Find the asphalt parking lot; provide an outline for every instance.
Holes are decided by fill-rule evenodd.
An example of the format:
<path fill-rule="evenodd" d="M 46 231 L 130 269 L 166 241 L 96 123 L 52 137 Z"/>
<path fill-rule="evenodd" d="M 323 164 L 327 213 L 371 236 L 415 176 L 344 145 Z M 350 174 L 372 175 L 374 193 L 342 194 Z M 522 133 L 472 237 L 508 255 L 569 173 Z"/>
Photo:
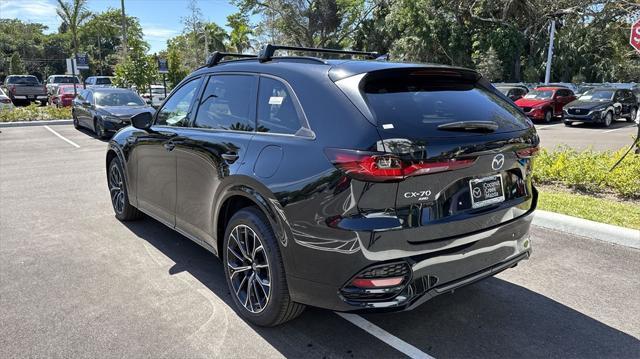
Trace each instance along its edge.
<path fill-rule="evenodd" d="M 150 219 L 124 224 L 114 218 L 105 179 L 104 158 L 106 143 L 68 126 L 0 128 L 0 358 L 27 357 L 253 357 L 358 358 L 425 357 L 491 357 L 636 358 L 640 356 L 640 251 L 629 248 L 535 228 L 531 231 L 534 253 L 531 259 L 500 275 L 435 299 L 411 312 L 366 315 L 348 318 L 376 325 L 367 331 L 329 310 L 309 309 L 299 318 L 280 327 L 265 329 L 247 324 L 233 311 L 218 259 L 181 235 Z M 621 129 L 604 134 L 602 128 L 581 128 L 595 145 L 601 137 L 620 136 L 616 149 L 630 144 L 630 130 L 621 122 L 610 129 Z M 551 146 L 560 126 L 541 128 L 543 146 Z"/>
<path fill-rule="evenodd" d="M 597 151 L 612 150 L 618 150 L 622 148 L 627 148 L 632 144 L 634 136 L 637 136 L 637 128 L 635 123 L 627 122 L 623 120 L 617 120 L 610 127 L 606 128 L 596 124 L 578 123 L 574 124 L 569 128 L 565 127 L 561 121 L 556 121 L 549 124 L 545 124 L 535 123 L 540 138 L 542 147 L 551 150 L 560 146 L 567 146 L 578 150 L 582 150 L 590 148 Z"/>

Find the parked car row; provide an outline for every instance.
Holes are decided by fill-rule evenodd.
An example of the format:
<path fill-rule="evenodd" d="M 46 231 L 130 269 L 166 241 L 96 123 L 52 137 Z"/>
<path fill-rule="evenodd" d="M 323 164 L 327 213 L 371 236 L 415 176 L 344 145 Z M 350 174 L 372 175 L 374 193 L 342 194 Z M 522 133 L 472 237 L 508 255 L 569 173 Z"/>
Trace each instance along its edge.
<path fill-rule="evenodd" d="M 640 106 L 640 85 L 632 83 L 626 84 L 622 83 L 610 84 L 582 84 L 578 86 L 566 83 L 557 83 L 530 88 L 528 84 L 520 83 L 497 83 L 493 86 L 511 100 L 532 120 L 550 123 L 554 118 L 561 119 L 566 126 L 570 126 L 575 122 L 587 122 L 600 124 L 606 127 L 610 126 L 616 119 L 625 119 L 631 122 L 635 117 Z"/>

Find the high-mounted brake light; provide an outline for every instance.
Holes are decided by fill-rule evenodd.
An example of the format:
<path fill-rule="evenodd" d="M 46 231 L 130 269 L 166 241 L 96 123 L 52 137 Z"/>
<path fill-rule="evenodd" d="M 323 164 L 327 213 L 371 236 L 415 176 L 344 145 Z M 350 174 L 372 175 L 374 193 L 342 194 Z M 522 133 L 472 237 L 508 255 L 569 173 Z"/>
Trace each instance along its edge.
<path fill-rule="evenodd" d="M 520 158 L 527 158 L 534 157 L 539 151 L 539 147 L 527 147 L 529 148 L 520 149 L 516 151 L 517 156 Z"/>
<path fill-rule="evenodd" d="M 476 158 L 454 159 L 450 159 L 435 161 L 404 161 L 396 155 L 374 152 L 327 148 L 325 152 L 330 161 L 337 167 L 342 170 L 349 176 L 353 178 L 367 181 L 382 182 L 402 180 L 406 177 L 449 171 L 469 167 L 475 162 Z"/>

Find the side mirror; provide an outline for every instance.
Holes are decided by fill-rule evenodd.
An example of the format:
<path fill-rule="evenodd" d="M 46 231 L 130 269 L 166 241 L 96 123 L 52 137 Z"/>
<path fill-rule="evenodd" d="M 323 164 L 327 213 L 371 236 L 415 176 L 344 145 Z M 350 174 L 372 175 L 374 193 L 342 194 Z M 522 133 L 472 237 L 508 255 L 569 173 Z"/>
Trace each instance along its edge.
<path fill-rule="evenodd" d="M 90 102 L 86 101 L 82 101 L 82 105 L 85 106 L 90 106 L 91 104 Z"/>
<path fill-rule="evenodd" d="M 131 122 L 133 126 L 135 128 L 147 131 L 151 128 L 153 119 L 153 117 L 151 113 L 145 111 L 145 112 L 140 113 L 131 117 Z"/>

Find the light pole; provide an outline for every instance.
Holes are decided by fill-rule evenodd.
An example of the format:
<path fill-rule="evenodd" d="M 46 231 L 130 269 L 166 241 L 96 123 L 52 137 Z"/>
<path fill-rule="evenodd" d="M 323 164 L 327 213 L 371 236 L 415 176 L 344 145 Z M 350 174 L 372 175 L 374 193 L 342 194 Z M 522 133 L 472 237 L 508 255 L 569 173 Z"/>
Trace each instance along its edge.
<path fill-rule="evenodd" d="M 556 20 L 554 17 L 551 22 L 550 31 L 549 45 L 548 50 L 546 67 L 545 78 L 545 85 L 549 84 L 550 80 L 551 70 L 551 66 L 553 54 L 554 45 L 555 29 Z"/>
<path fill-rule="evenodd" d="M 122 22 L 121 27 L 122 25 L 123 51 L 124 57 L 126 60 L 128 47 L 127 38 L 126 20 L 125 9 L 124 0 L 121 0 L 121 10 Z"/>

